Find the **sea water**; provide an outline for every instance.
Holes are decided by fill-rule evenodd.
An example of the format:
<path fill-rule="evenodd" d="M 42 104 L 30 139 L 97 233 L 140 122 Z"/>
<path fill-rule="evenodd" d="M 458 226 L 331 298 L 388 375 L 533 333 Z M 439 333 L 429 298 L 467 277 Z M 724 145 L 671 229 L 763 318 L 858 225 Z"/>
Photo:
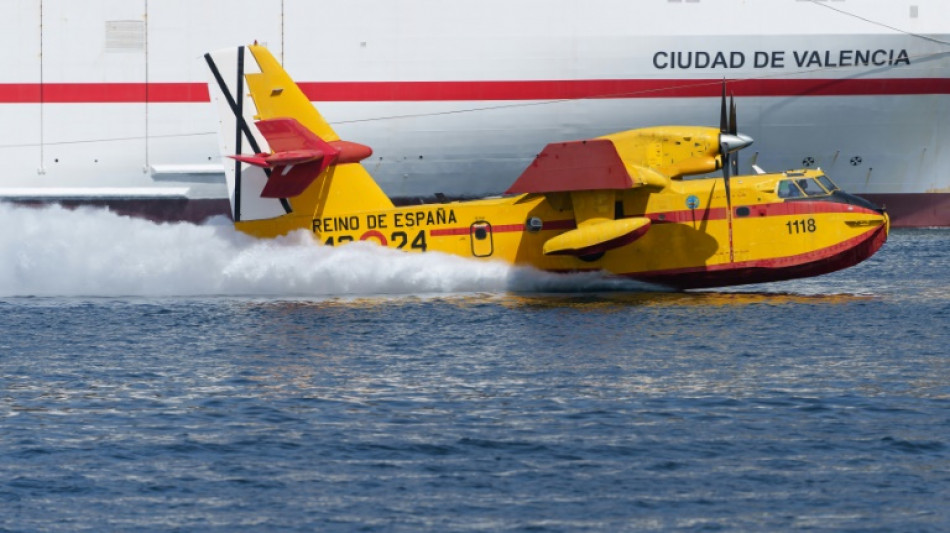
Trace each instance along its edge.
<path fill-rule="evenodd" d="M 222 220 L 203 225 L 155 224 L 98 211 L 0 207 L 0 531 L 649 531 L 764 530 L 939 531 L 950 529 L 950 230 L 896 230 L 879 253 L 857 267 L 818 278 L 724 290 L 681 293 L 595 276 L 556 276 L 489 262 L 476 262 L 435 254 L 404 254 L 368 245 L 320 248 L 302 234 L 265 242 L 243 237 Z"/>

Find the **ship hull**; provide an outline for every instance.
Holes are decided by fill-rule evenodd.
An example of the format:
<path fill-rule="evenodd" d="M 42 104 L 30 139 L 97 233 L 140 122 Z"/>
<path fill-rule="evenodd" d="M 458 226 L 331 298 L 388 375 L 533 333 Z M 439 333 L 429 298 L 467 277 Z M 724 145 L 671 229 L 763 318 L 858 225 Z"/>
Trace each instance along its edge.
<path fill-rule="evenodd" d="M 501 193 L 547 142 L 592 137 L 632 128 L 664 124 L 718 124 L 720 82 L 724 77 L 738 100 L 740 127 L 757 141 L 741 155 L 740 172 L 751 172 L 749 155 L 758 151 L 757 164 L 769 171 L 819 166 L 843 188 L 889 205 L 895 225 L 950 225 L 943 191 L 950 190 L 950 151 L 943 149 L 948 127 L 937 118 L 950 115 L 950 7 L 939 0 L 875 1 L 828 7 L 809 2 L 719 0 L 638 4 L 617 0 L 594 0 L 579 18 L 568 0 L 514 4 L 493 0 L 453 3 L 451 10 L 437 2 L 400 3 L 364 0 L 334 7 L 333 21 L 314 31 L 314 21 L 326 20 L 319 3 L 296 0 L 266 0 L 237 6 L 224 2 L 98 0 L 79 4 L 62 0 L 23 0 L 16 15 L 4 18 L 0 41 L 11 57 L 0 93 L 0 155 L 7 166 L 0 182 L 0 199 L 20 194 L 50 200 L 59 196 L 63 202 L 82 202 L 76 189 L 89 189 L 88 200 L 128 211 L 153 201 L 179 205 L 146 213 L 193 218 L 226 196 L 216 139 L 217 123 L 208 100 L 204 51 L 259 40 L 274 49 L 343 138 L 372 146 L 375 155 L 364 163 L 389 196 L 408 198 L 432 196 L 469 197 Z M 95 189 L 102 188 L 187 188 L 183 208 L 181 198 L 96 198 Z"/>
<path fill-rule="evenodd" d="M 896 194 L 866 194 L 861 195 L 876 205 L 884 207 L 890 216 L 892 227 L 950 227 L 950 193 L 918 193 Z"/>

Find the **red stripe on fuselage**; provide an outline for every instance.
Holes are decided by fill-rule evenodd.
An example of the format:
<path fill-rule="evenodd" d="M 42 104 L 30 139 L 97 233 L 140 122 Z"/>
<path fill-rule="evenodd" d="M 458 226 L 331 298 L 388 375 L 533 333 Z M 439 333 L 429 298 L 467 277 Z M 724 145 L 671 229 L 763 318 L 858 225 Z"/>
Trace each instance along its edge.
<path fill-rule="evenodd" d="M 452 228 L 436 229 L 430 230 L 430 236 L 436 237 L 466 235 L 471 232 L 471 227 L 462 227 L 460 228 Z M 516 232 L 525 230 L 525 224 L 508 224 L 506 225 L 490 225 L 492 233 Z"/>
<path fill-rule="evenodd" d="M 542 100 L 594 98 L 658 98 L 719 97 L 722 79 L 679 80 L 675 79 L 603 79 L 595 80 L 435 81 L 298 82 L 309 99 L 316 102 Z M 206 83 L 189 82 L 153 83 L 0 83 L 0 103 L 197 103 L 210 101 Z M 950 94 L 950 78 L 877 78 L 873 79 L 766 79 L 734 80 L 729 82 L 730 91 L 740 97 L 845 96 L 880 96 L 938 94 Z"/>
<path fill-rule="evenodd" d="M 454 228 L 436 229 L 430 230 L 429 234 L 433 237 L 452 236 L 467 235 L 471 232 L 471 228 L 467 227 L 462 228 Z"/>
<path fill-rule="evenodd" d="M 471 231 L 471 227 L 457 227 L 455 228 L 446 228 L 430 230 L 430 236 L 436 237 L 449 236 L 468 235 Z M 548 221 L 543 223 L 543 230 L 563 230 L 572 229 L 577 226 L 573 220 L 562 220 L 558 221 Z M 504 225 L 492 225 L 491 229 L 493 233 L 518 232 L 527 230 L 524 224 L 506 224 Z"/>
<path fill-rule="evenodd" d="M 805 214 L 848 213 L 877 214 L 873 211 L 859 206 L 834 202 L 801 200 L 763 204 L 737 205 L 733 207 L 734 213 L 737 208 L 744 207 L 750 208 L 750 215 L 743 217 L 739 217 L 734 214 L 734 218 L 741 220 L 749 218 L 780 216 L 793 216 Z M 712 208 L 708 209 L 685 210 L 651 213 L 637 216 L 645 216 L 651 219 L 651 223 L 689 223 L 707 220 L 726 220 L 727 213 L 725 208 Z"/>
<path fill-rule="evenodd" d="M 793 216 L 807 214 L 838 213 L 849 213 L 876 214 L 874 211 L 858 206 L 833 202 L 815 201 L 793 201 L 764 204 L 757 204 L 746 206 L 734 206 L 734 210 L 740 207 L 748 207 L 751 213 L 746 217 L 734 217 L 740 220 L 750 218 L 780 216 Z M 660 224 L 667 223 L 692 223 L 711 220 L 726 220 L 726 208 L 712 208 L 710 209 L 682 210 L 631 215 L 626 218 L 643 216 L 649 218 L 652 223 Z M 432 229 L 429 234 L 434 237 L 466 235 L 470 233 L 470 227 Z M 542 230 L 568 230 L 577 227 L 574 220 L 543 221 Z M 525 224 L 492 225 L 492 231 L 496 233 L 522 231 L 526 231 Z"/>
<path fill-rule="evenodd" d="M 882 246 L 887 237 L 886 227 L 882 224 L 860 235 L 824 248 L 796 255 L 730 263 L 655 271 L 635 272 L 618 275 L 640 280 L 682 288 L 698 288 L 778 281 L 824 274 L 852 266 L 870 257 Z M 752 216 L 775 216 L 822 213 L 850 212 L 871 214 L 876 212 L 857 206 L 828 202 L 797 201 L 750 206 L 755 209 L 762 208 L 761 214 Z M 675 223 L 687 213 L 690 218 L 684 221 L 691 221 L 694 211 L 663 212 L 664 220 L 659 219 L 661 212 L 643 215 L 660 222 Z M 432 237 L 470 234 L 470 227 L 430 230 Z M 576 227 L 573 219 L 544 222 L 543 230 L 570 229 Z M 523 223 L 493 226 L 492 232 L 527 231 Z M 725 219 L 726 212 L 725 208 L 707 210 L 710 219 Z M 578 272 L 598 269 L 578 269 L 563 272 Z"/>

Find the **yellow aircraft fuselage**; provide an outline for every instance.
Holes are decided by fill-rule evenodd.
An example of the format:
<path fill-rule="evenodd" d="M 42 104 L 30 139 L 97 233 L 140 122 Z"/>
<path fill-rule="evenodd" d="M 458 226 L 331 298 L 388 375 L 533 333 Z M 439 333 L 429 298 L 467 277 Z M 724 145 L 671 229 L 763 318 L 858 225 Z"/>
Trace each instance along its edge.
<path fill-rule="evenodd" d="M 605 271 L 612 274 L 682 288 L 696 288 L 782 280 L 825 273 L 851 266 L 871 256 L 887 240 L 888 215 L 864 200 L 840 191 L 820 170 L 715 178 L 681 179 L 688 175 L 710 173 L 723 165 L 730 141 L 743 140 L 725 135 L 726 130 L 691 126 L 668 126 L 630 130 L 593 139 L 548 145 L 504 196 L 477 200 L 395 207 L 358 162 L 370 149 L 340 139 L 264 47 L 248 46 L 255 63 L 244 60 L 244 46 L 237 55 L 237 89 L 220 71 L 224 59 L 206 56 L 221 94 L 215 100 L 236 117 L 235 132 L 224 132 L 222 149 L 234 159 L 229 167 L 236 228 L 265 239 L 304 229 L 325 246 L 365 241 L 410 252 L 440 252 L 479 259 L 498 260 L 554 272 Z M 280 199 L 284 212 L 250 221 L 242 215 L 241 190 L 246 204 L 258 197 Z M 257 170 L 257 192 L 249 198 L 241 179 L 252 180 Z M 271 151 L 246 150 L 264 137 Z M 247 107 L 254 108 L 251 118 L 245 117 Z M 226 144 L 236 138 L 236 147 Z"/>
<path fill-rule="evenodd" d="M 584 256 L 546 255 L 541 251 L 546 241 L 576 227 L 571 193 L 526 194 L 470 201 L 418 205 L 324 216 L 300 217 L 295 224 L 277 229 L 257 222 L 237 223 L 237 228 L 262 237 L 284 233 L 292 227 L 307 229 L 323 244 L 333 246 L 361 240 L 410 252 L 441 252 L 466 257 L 501 260 L 556 272 L 603 270 L 616 275 L 684 288 L 693 288 L 773 281 L 820 274 L 851 266 L 871 255 L 887 240 L 887 217 L 856 198 L 836 190 L 817 189 L 818 195 L 786 199 L 778 197 L 779 184 L 809 180 L 814 185 L 822 171 L 808 170 L 798 172 L 734 177 L 731 181 L 732 205 L 732 243 L 730 248 L 729 220 L 722 177 L 675 181 L 662 190 L 632 189 L 618 192 L 609 208 L 617 218 L 647 218 L 649 230 L 628 245 Z"/>

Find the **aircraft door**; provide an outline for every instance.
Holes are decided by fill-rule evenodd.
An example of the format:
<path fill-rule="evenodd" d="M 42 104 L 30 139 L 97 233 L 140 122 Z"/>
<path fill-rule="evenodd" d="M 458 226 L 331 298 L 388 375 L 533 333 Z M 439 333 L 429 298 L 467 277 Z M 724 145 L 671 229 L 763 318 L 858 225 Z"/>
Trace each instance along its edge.
<path fill-rule="evenodd" d="M 493 255 L 493 243 L 492 228 L 490 223 L 486 221 L 474 222 L 470 227 L 470 235 L 472 255 L 476 257 L 487 257 Z"/>

